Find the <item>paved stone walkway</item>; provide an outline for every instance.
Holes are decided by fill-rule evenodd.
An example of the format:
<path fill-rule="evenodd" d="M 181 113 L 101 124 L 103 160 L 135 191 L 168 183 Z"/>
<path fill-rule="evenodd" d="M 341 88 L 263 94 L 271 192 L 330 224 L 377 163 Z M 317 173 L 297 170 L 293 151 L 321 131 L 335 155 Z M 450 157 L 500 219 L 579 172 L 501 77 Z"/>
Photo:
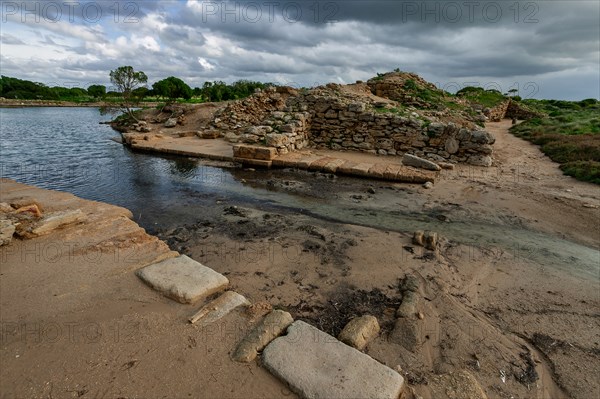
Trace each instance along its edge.
<path fill-rule="evenodd" d="M 238 162 L 253 167 L 264 167 L 291 168 L 360 177 L 365 177 L 397 182 L 419 183 L 434 182 L 437 175 L 434 171 L 419 169 L 403 165 L 399 157 L 385 156 L 378 156 L 373 154 L 342 152 L 323 150 L 315 150 L 296 152 L 277 156 L 271 161 L 248 159 L 234 158 L 232 144 L 220 139 L 202 139 L 195 137 L 157 137 L 150 135 L 148 141 L 142 138 L 131 140 L 131 146 L 134 150 L 177 155 L 223 161 Z"/>

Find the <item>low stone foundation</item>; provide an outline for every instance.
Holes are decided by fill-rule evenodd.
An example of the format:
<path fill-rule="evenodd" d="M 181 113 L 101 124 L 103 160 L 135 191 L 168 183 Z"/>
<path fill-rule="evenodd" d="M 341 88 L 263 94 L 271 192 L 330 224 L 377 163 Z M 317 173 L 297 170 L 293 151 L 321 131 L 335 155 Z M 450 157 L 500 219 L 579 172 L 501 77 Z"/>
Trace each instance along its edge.
<path fill-rule="evenodd" d="M 281 155 L 307 147 L 323 149 L 358 151 L 382 155 L 402 156 L 407 153 L 440 162 L 463 162 L 475 165 L 491 166 L 492 145 L 495 141 L 492 135 L 466 120 L 448 121 L 441 117 L 440 112 L 426 112 L 410 107 L 405 107 L 393 101 L 383 102 L 370 95 L 358 95 L 345 92 L 337 85 L 331 84 L 324 87 L 298 92 L 290 88 L 267 89 L 246 100 L 232 104 L 215 118 L 212 128 L 223 130 L 225 140 L 274 148 Z M 363 89 L 369 90 L 365 84 Z"/>

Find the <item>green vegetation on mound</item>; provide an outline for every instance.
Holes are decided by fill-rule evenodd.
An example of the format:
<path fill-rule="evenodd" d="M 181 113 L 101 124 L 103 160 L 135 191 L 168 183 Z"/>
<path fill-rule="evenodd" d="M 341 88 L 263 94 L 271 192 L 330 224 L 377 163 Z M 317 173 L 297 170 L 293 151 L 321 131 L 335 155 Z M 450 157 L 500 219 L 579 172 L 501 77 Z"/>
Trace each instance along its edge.
<path fill-rule="evenodd" d="M 554 100 L 528 100 L 522 101 L 530 108 L 547 114 L 547 117 L 534 118 L 515 126 L 511 129 L 512 133 L 533 143 L 541 146 L 541 150 L 554 161 L 560 163 L 562 172 L 579 180 L 600 184 L 600 103 L 594 99 L 588 99 L 578 102 Z"/>
<path fill-rule="evenodd" d="M 498 91 L 493 89 L 486 90 L 486 89 L 479 87 L 468 86 L 460 90 L 456 93 L 457 96 L 465 99 L 474 104 L 479 104 L 484 107 L 491 108 L 495 107 L 506 101 L 508 98 Z"/>

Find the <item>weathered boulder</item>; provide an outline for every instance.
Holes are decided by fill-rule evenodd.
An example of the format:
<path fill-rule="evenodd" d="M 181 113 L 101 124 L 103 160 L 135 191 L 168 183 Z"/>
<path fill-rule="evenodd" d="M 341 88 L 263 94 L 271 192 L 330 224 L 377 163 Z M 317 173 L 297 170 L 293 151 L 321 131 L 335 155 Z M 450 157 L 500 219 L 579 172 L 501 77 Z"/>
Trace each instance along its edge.
<path fill-rule="evenodd" d="M 412 241 L 414 245 L 424 246 L 424 231 L 415 231 L 413 235 Z"/>
<path fill-rule="evenodd" d="M 467 163 L 476 166 L 482 166 L 487 167 L 491 166 L 493 162 L 491 157 L 487 155 L 472 155 L 474 156 L 470 156 L 467 160 Z"/>
<path fill-rule="evenodd" d="M 36 236 L 47 234 L 54 230 L 67 225 L 84 221 L 86 217 L 84 213 L 78 209 L 76 210 L 72 210 L 49 213 L 36 223 L 26 232 L 23 232 L 25 236 L 31 235 Z"/>
<path fill-rule="evenodd" d="M 487 399 L 487 396 L 478 382 L 471 373 L 465 370 L 461 370 L 459 371 L 432 377 L 427 386 L 433 398 L 464 399 Z"/>
<path fill-rule="evenodd" d="M 450 154 L 454 154 L 458 152 L 459 148 L 459 142 L 454 138 L 450 138 L 446 140 L 445 145 L 445 150 Z"/>
<path fill-rule="evenodd" d="M 12 220 L 5 219 L 0 219 L 0 246 L 6 245 L 10 243 L 16 228 Z"/>
<path fill-rule="evenodd" d="M 396 314 L 397 317 L 412 318 L 417 314 L 417 308 L 419 297 L 417 293 L 413 291 L 406 291 L 403 295 L 402 302 L 399 308 L 397 309 Z"/>
<path fill-rule="evenodd" d="M 470 141 L 480 144 L 494 144 L 495 142 L 495 138 L 493 135 L 486 131 L 481 130 L 479 131 L 475 131 L 471 132 L 471 137 Z"/>
<path fill-rule="evenodd" d="M 164 127 L 168 128 L 172 128 L 176 127 L 177 123 L 178 123 L 178 119 L 176 118 L 170 118 L 165 122 Z"/>
<path fill-rule="evenodd" d="M 14 211 L 15 209 L 12 207 L 7 203 L 2 202 L 1 204 L 0 202 L 0 213 L 9 213 Z"/>
<path fill-rule="evenodd" d="M 376 317 L 369 315 L 363 315 L 365 316 L 358 317 L 350 321 L 344 328 L 338 337 L 339 340 L 359 350 L 363 350 L 371 340 L 375 338 L 379 333 L 380 327 Z"/>
<path fill-rule="evenodd" d="M 429 250 L 435 250 L 437 246 L 438 240 L 438 234 L 435 232 L 425 232 L 424 239 L 424 247 Z"/>

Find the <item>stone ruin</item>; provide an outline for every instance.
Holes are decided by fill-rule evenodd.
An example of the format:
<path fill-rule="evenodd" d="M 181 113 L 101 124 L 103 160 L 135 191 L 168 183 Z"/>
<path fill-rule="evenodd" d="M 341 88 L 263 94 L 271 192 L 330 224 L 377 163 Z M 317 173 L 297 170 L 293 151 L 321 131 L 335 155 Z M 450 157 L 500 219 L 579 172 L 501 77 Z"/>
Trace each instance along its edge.
<path fill-rule="evenodd" d="M 409 154 L 439 162 L 464 163 L 481 166 L 491 166 L 494 137 L 476 124 L 477 119 L 446 109 L 426 109 L 419 99 L 405 95 L 402 91 L 405 79 L 376 79 L 368 82 L 351 85 L 330 84 L 312 89 L 297 90 L 289 87 L 273 87 L 257 93 L 246 99 L 234 102 L 216 114 L 210 128 L 218 131 L 228 141 L 276 148 L 278 154 L 284 154 L 307 147 L 345 151 L 358 151 L 382 155 L 395 156 Z M 435 87 L 412 74 L 390 74 L 394 76 L 406 75 L 419 80 L 416 84 L 426 84 Z"/>

